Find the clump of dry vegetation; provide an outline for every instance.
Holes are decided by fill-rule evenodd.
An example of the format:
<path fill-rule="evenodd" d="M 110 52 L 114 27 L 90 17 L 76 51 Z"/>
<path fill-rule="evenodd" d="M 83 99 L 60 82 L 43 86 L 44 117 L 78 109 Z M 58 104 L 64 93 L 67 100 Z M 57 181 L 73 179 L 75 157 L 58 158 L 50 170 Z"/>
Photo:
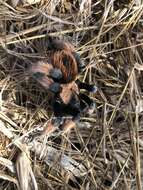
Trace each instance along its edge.
<path fill-rule="evenodd" d="M 43 190 L 68 190 L 72 189 L 87 190 L 141 190 L 143 186 L 142 182 L 143 178 L 143 134 L 143 100 L 142 96 L 143 90 L 143 81 L 142 77 L 143 67 L 143 56 L 142 52 L 143 44 L 143 6 L 142 1 L 132 0 L 118 1 L 120 0 L 111 1 L 73 0 L 38 0 L 34 1 L 30 0 L 25 1 L 11 0 L 1 0 L 0 3 L 0 169 L 0 189 L 5 190 L 19 189 L 24 190 L 38 189 Z M 86 114 L 82 116 L 78 125 L 66 133 L 62 131 L 50 131 L 43 133 L 44 130 L 52 116 L 52 110 L 49 108 L 47 95 L 42 88 L 33 82 L 28 83 L 27 75 L 24 71 L 25 66 L 23 62 L 28 64 L 31 60 L 41 58 L 45 56 L 46 39 L 47 34 L 52 36 L 58 36 L 71 42 L 86 64 L 86 68 L 80 76 L 81 80 L 97 84 L 98 89 L 97 94 L 89 94 L 96 101 L 96 109 L 94 113 L 90 115 Z"/>

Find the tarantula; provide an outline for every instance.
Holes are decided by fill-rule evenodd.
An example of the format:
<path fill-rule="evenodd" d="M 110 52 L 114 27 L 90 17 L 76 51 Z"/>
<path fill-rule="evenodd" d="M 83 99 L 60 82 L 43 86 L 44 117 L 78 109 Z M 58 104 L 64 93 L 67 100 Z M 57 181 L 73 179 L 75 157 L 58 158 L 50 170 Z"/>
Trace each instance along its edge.
<path fill-rule="evenodd" d="M 68 121 L 78 121 L 80 117 L 80 114 L 87 111 L 90 112 L 95 109 L 95 104 L 92 99 L 91 99 L 86 95 L 80 92 L 81 89 L 84 89 L 89 92 L 96 92 L 96 86 L 91 84 L 83 83 L 77 78 L 80 72 L 82 72 L 85 66 L 82 62 L 78 53 L 76 53 L 74 47 L 70 43 L 62 41 L 54 37 L 49 36 L 47 40 L 47 58 L 36 62 L 31 65 L 29 72 L 35 80 L 39 82 L 45 89 L 53 93 L 53 99 L 52 104 L 53 110 L 56 120 L 54 120 L 54 125 L 63 125 L 63 117 L 70 118 Z"/>

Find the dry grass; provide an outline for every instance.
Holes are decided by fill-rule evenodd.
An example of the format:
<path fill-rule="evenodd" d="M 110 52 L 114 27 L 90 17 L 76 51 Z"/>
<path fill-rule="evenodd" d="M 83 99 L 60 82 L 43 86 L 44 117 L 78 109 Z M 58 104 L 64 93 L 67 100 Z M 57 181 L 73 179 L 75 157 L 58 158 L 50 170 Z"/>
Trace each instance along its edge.
<path fill-rule="evenodd" d="M 72 189 L 87 190 L 141 190 L 143 186 L 142 182 L 143 178 L 143 99 L 142 95 L 143 91 L 143 81 L 142 77 L 143 67 L 143 18 L 142 14 L 143 10 L 143 6 L 142 1 L 132 0 L 121 1 L 117 0 L 113 1 L 109 1 L 73 0 L 75 1 L 59 0 L 54 1 L 48 0 L 38 1 L 34 5 L 34 1 L 25 1 L 29 3 L 19 4 L 14 7 L 19 1 L 14 0 L 9 2 L 1 0 L 0 3 L 0 144 L 0 190 L 7 190 L 17 189 L 26 190 L 34 189 L 47 190 L 68 190 Z M 91 115 L 83 115 L 78 126 L 67 133 L 60 131 L 50 131 L 49 135 L 44 135 L 43 131 L 52 115 L 47 102 L 47 96 L 40 87 L 32 83 L 27 83 L 27 76 L 23 69 L 23 60 L 28 63 L 33 59 L 44 57 L 44 47 L 46 44 L 46 35 L 43 31 L 48 33 L 68 40 L 74 44 L 87 66 L 85 70 L 81 75 L 81 79 L 97 84 L 98 91 L 95 95 L 91 94 L 97 105 L 96 111 Z M 18 70 L 16 64 L 18 59 L 20 59 Z M 37 49 L 37 53 L 32 52 L 32 48 Z"/>

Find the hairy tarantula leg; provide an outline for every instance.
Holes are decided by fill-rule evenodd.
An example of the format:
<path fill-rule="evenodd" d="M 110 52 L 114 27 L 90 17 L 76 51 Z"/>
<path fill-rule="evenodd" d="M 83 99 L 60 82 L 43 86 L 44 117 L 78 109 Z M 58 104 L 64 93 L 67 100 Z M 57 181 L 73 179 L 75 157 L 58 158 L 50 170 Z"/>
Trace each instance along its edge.
<path fill-rule="evenodd" d="M 77 63 L 78 69 L 78 73 L 82 72 L 85 67 L 85 64 L 82 62 L 79 54 L 75 52 L 72 52 L 73 55 Z"/>
<path fill-rule="evenodd" d="M 55 101 L 53 106 L 54 108 L 54 113 L 56 117 L 63 117 L 63 115 L 67 115 L 71 116 L 74 120 L 78 119 L 80 115 L 80 111 L 79 108 L 78 108 L 74 106 L 69 104 L 67 105 L 59 101 Z"/>
<path fill-rule="evenodd" d="M 65 119 L 62 117 L 55 117 L 53 118 L 52 118 L 51 122 L 55 128 L 59 128 L 59 126 L 63 125 Z"/>
<path fill-rule="evenodd" d="M 66 122 L 62 123 L 64 124 L 60 126 L 60 129 L 63 130 L 64 133 L 66 133 L 70 131 L 70 130 L 76 126 L 76 122 L 70 119 L 68 119 L 64 121 Z"/>
<path fill-rule="evenodd" d="M 47 91 L 48 90 L 54 93 L 59 93 L 61 90 L 60 84 L 56 82 L 52 82 L 54 81 L 46 76 L 45 75 L 44 73 L 36 72 L 38 73 L 33 73 L 33 78 L 35 78 L 35 80 L 39 82 L 43 88 L 44 87 Z"/>
<path fill-rule="evenodd" d="M 80 108 L 83 113 L 87 108 L 88 107 L 89 107 L 86 102 L 81 99 L 80 100 Z"/>
<path fill-rule="evenodd" d="M 50 92 L 56 93 L 60 92 L 61 88 L 59 83 L 58 83 L 62 76 L 62 71 L 61 73 L 60 69 L 55 68 L 54 69 L 52 65 L 41 61 L 38 62 L 38 63 L 34 65 L 34 63 L 29 70 L 29 74 L 37 81 L 47 90 L 52 91 Z"/>
<path fill-rule="evenodd" d="M 51 36 L 48 35 L 47 38 L 47 49 L 50 50 L 55 50 L 55 51 L 59 50 L 59 51 L 63 49 L 64 49 L 64 45 L 63 41 L 60 40 L 55 37 Z"/>
<path fill-rule="evenodd" d="M 61 70 L 57 68 L 52 69 L 49 73 L 49 77 L 50 77 L 56 82 L 60 82 L 60 80 L 62 77 L 63 76 Z"/>
<path fill-rule="evenodd" d="M 55 82 L 51 84 L 48 89 L 54 93 L 59 93 L 61 90 L 60 84 L 56 82 Z"/>
<path fill-rule="evenodd" d="M 32 65 L 29 71 L 30 75 L 32 73 L 34 75 L 36 75 L 34 76 L 38 78 L 41 77 L 43 74 L 43 76 L 46 75 L 53 79 L 53 80 L 57 80 L 57 81 L 61 79 L 62 77 L 62 73 L 60 69 L 56 68 L 55 68 L 50 64 L 46 62 L 45 63 L 41 61 L 34 65 Z"/>
<path fill-rule="evenodd" d="M 76 81 L 76 82 L 79 88 L 80 89 L 84 89 L 90 92 L 95 93 L 97 91 L 97 87 L 94 85 L 81 82 L 78 78 Z"/>
<path fill-rule="evenodd" d="M 89 113 L 93 113 L 93 112 L 95 109 L 96 104 L 95 104 L 93 100 L 86 95 L 81 93 L 80 92 L 79 96 L 81 100 L 81 106 L 83 107 L 84 106 L 86 108 L 83 102 L 83 101 L 89 106 L 88 111 Z"/>

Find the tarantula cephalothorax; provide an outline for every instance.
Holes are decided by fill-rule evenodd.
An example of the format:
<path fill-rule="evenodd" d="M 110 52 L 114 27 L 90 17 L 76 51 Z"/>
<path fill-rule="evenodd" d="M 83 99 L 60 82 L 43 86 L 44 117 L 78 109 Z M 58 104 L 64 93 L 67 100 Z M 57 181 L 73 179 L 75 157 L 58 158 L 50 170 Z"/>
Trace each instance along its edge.
<path fill-rule="evenodd" d="M 54 37 L 48 37 L 47 44 L 47 58 L 43 60 L 37 62 L 33 64 L 29 70 L 29 72 L 32 76 L 35 79 L 47 90 L 52 92 L 54 96 L 53 99 L 52 105 L 55 117 L 57 118 L 56 123 L 60 124 L 64 116 L 68 118 L 73 121 L 75 121 L 79 119 L 80 114 L 86 111 L 90 112 L 94 109 L 95 105 L 93 101 L 86 95 L 80 92 L 81 89 L 84 89 L 90 92 L 96 92 L 96 86 L 85 83 L 82 83 L 78 78 L 77 80 L 78 75 L 83 69 L 86 66 L 81 62 L 79 54 L 75 52 L 74 47 L 70 43 L 62 41 Z"/>

